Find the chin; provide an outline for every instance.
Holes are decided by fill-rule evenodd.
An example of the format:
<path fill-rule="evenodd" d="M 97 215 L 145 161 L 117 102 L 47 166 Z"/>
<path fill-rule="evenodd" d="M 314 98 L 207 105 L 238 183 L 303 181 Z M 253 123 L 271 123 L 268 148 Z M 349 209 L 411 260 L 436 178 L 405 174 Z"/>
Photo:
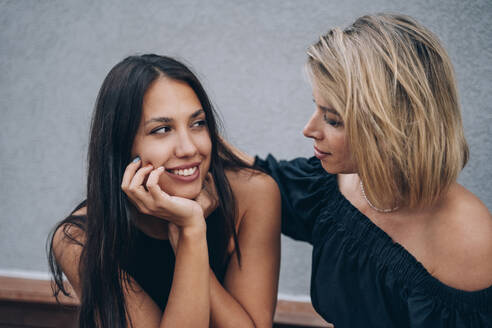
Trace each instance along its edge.
<path fill-rule="evenodd" d="M 341 173 L 339 169 L 338 169 L 332 165 L 330 165 L 323 161 L 320 161 L 322 166 L 325 171 L 331 174 L 337 174 Z"/>
<path fill-rule="evenodd" d="M 165 192 L 171 196 L 173 196 L 185 198 L 190 199 L 194 199 L 198 196 L 201 191 L 201 185 L 199 186 L 186 186 L 174 188 L 162 188 L 164 192 Z"/>
<path fill-rule="evenodd" d="M 200 191 L 196 192 L 192 191 L 190 192 L 184 191 L 182 192 L 177 192 L 172 196 L 175 196 L 190 199 L 194 199 L 199 195 Z"/>
<path fill-rule="evenodd" d="M 352 174 L 357 173 L 357 170 L 352 166 L 354 165 L 331 165 L 323 161 L 320 162 L 322 166 L 325 171 L 331 174 Z"/>

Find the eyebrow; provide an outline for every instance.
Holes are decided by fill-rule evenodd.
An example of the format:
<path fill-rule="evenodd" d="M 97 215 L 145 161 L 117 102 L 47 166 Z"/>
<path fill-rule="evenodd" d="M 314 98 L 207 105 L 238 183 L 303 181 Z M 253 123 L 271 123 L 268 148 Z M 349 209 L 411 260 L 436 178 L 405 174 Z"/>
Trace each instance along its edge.
<path fill-rule="evenodd" d="M 340 114 L 335 110 L 331 108 L 319 105 L 315 100 L 313 96 L 312 102 L 316 104 L 316 106 L 318 106 L 323 112 L 327 112 L 326 111 L 338 116 L 340 116 Z"/>
<path fill-rule="evenodd" d="M 334 109 L 323 106 L 318 105 L 318 106 L 322 111 L 326 111 L 338 116 L 340 116 L 340 114 L 335 110 Z"/>
<path fill-rule="evenodd" d="M 166 117 L 155 117 L 146 121 L 144 124 L 145 125 L 156 122 L 161 123 L 169 123 L 174 121 L 174 119 Z M 206 114 L 205 113 L 203 109 L 198 109 L 190 115 L 190 118 L 193 119 L 197 117 L 202 114 Z"/>

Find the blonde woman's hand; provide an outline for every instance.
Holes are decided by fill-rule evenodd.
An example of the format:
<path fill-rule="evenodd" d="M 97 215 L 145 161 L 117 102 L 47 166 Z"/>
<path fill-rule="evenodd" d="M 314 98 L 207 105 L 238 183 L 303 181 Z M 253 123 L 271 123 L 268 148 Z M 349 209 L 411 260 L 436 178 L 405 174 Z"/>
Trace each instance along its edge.
<path fill-rule="evenodd" d="M 141 160 L 132 162 L 128 165 L 123 176 L 121 188 L 141 213 L 161 218 L 170 222 L 182 229 L 192 227 L 192 226 L 205 228 L 204 213 L 201 206 L 197 201 L 175 196 L 171 196 L 162 190 L 158 184 L 159 178 L 164 171 L 164 167 L 155 168 L 149 164 L 141 168 Z"/>

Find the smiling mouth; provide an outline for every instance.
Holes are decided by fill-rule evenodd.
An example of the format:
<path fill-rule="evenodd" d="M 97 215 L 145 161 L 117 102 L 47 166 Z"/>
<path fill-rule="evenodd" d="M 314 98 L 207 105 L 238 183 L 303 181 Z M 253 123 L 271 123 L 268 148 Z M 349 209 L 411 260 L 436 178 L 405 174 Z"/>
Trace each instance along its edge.
<path fill-rule="evenodd" d="M 176 175 L 185 177 L 193 175 L 198 169 L 198 165 L 193 167 L 184 169 L 173 169 L 167 170 L 168 172 L 173 174 Z"/>

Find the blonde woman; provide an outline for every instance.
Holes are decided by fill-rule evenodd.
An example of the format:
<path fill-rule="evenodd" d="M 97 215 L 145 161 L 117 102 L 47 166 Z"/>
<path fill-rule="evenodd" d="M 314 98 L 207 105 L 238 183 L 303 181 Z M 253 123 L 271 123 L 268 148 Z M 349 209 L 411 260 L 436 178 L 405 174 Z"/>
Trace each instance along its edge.
<path fill-rule="evenodd" d="M 340 327 L 492 327 L 492 217 L 485 205 L 474 195 L 455 181 L 468 159 L 468 149 L 464 136 L 452 65 L 437 37 L 409 16 L 381 14 L 361 17 L 345 30 L 334 28 L 308 49 L 307 70 L 312 82 L 315 111 L 304 129 L 304 135 L 314 140 L 314 158 L 279 161 L 269 155 L 265 160 L 256 158 L 255 163 L 275 178 L 281 190 L 283 207 L 282 232 L 295 239 L 311 243 L 313 247 L 311 294 L 314 307 L 326 320 Z"/>

